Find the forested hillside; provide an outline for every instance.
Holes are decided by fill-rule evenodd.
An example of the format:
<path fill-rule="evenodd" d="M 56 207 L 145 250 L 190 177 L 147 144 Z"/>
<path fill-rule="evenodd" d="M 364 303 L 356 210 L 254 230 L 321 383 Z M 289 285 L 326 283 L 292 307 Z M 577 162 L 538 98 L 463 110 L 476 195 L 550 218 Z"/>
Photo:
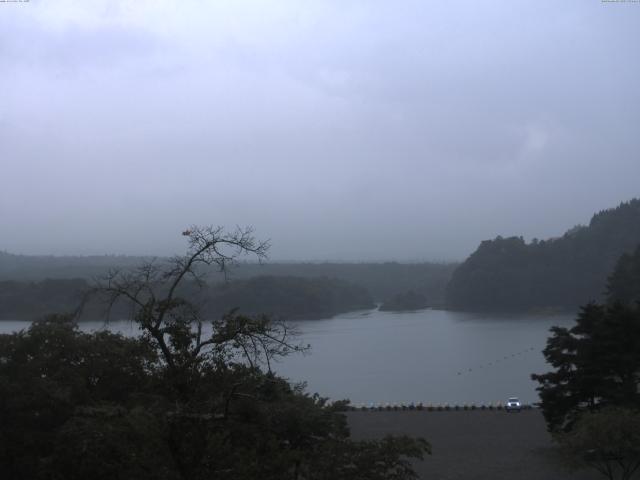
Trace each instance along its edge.
<path fill-rule="evenodd" d="M 574 227 L 559 238 L 526 243 L 522 237 L 498 238 L 491 240 L 483 241 L 475 252 L 455 270 L 447 287 L 447 303 L 450 308 L 477 310 L 524 310 L 553 308 L 564 309 L 573 309 L 592 300 L 601 300 L 605 293 L 607 279 L 621 255 L 632 252 L 640 243 L 640 200 L 634 199 L 612 209 L 601 211 L 593 216 L 588 226 Z"/>
<path fill-rule="evenodd" d="M 211 318 L 217 318 L 235 308 L 242 314 L 266 314 L 285 319 L 303 319 L 324 318 L 350 311 L 375 307 L 367 289 L 341 280 L 326 278 L 272 277 L 255 277 L 250 279 L 216 283 L 199 290 L 194 283 L 187 283 L 181 288 L 180 295 L 200 305 L 203 314 Z M 33 320 L 51 313 L 59 312 L 66 313 L 73 312 L 78 308 L 85 292 L 89 290 L 91 284 L 83 279 L 60 279 L 31 282 L 0 281 L 0 320 Z M 95 320 L 105 318 L 107 305 L 96 297 L 85 304 L 81 320 Z M 122 304 L 116 304 L 111 312 L 111 318 L 126 318 L 130 313 Z"/>

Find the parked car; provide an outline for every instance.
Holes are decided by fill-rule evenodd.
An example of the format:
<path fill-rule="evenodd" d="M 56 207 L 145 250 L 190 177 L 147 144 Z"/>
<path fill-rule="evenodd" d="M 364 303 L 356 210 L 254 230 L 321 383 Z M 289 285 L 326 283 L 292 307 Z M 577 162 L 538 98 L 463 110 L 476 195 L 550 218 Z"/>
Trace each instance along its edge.
<path fill-rule="evenodd" d="M 519 412 L 521 411 L 522 407 L 521 403 L 517 397 L 512 397 L 507 400 L 507 401 L 505 405 L 505 410 L 508 412 L 514 411 Z"/>

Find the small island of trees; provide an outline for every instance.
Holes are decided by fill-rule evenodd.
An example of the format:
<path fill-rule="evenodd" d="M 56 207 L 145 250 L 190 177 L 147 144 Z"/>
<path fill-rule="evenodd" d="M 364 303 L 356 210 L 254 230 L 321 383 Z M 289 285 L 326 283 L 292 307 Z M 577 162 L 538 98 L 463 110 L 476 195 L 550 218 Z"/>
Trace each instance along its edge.
<path fill-rule="evenodd" d="M 426 296 L 411 290 L 407 292 L 396 294 L 396 295 L 384 303 L 379 308 L 380 311 L 409 311 L 420 310 L 428 307 L 427 299 Z"/>

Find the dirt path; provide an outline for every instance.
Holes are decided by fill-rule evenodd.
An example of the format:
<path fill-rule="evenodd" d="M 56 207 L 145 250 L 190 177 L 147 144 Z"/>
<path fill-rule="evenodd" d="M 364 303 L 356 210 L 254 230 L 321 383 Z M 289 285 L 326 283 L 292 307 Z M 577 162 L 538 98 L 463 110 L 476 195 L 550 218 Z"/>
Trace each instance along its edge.
<path fill-rule="evenodd" d="M 404 434 L 424 437 L 432 444 L 433 454 L 415 467 L 423 479 L 436 480 L 502 480 L 556 480 L 573 479 L 588 480 L 601 478 L 598 474 L 587 470 L 571 473 L 559 464 L 552 450 L 551 440 L 545 428 L 543 417 L 539 411 L 532 410 L 519 413 L 507 413 L 503 411 L 428 412 L 422 411 L 390 412 L 351 412 L 347 414 L 354 438 L 376 438 L 389 434 Z"/>

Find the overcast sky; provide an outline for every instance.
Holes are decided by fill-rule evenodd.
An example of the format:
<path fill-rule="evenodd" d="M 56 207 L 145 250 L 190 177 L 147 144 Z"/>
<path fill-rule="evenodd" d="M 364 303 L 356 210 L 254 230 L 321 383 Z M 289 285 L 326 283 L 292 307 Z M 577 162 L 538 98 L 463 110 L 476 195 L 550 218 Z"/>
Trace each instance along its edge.
<path fill-rule="evenodd" d="M 462 260 L 484 239 L 512 235 L 543 238 L 559 235 L 577 223 L 587 223 L 594 212 L 640 195 L 640 3 L 588 0 L 476 1 L 327 0 L 319 1 L 97 1 L 31 1 L 27 3 L 0 3 L 0 250 L 30 254 L 171 254 L 184 250 L 182 231 L 189 224 L 253 225 L 259 238 L 272 238 L 272 260 Z"/>

